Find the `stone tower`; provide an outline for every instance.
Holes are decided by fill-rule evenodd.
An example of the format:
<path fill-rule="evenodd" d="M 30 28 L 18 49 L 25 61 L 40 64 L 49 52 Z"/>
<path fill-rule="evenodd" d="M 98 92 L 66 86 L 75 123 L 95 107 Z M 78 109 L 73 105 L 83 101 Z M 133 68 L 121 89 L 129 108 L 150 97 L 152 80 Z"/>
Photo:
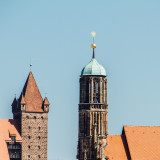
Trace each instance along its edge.
<path fill-rule="evenodd" d="M 47 143 L 48 123 L 49 102 L 46 96 L 44 100 L 43 100 L 38 88 L 38 87 L 34 78 L 32 72 L 30 72 L 20 96 L 18 100 L 15 98 L 12 104 L 12 108 L 13 116 L 14 119 L 18 119 L 20 122 L 20 128 L 22 140 L 21 149 L 21 160 L 35 160 L 40 159 L 47 160 Z"/>
<path fill-rule="evenodd" d="M 94 51 L 97 45 L 93 44 L 92 43 L 93 52 L 93 56 L 89 64 L 84 67 L 81 73 L 80 80 L 80 93 L 79 114 L 79 129 L 78 148 L 77 159 L 82 160 L 95 160 L 102 159 L 104 158 L 104 154 L 103 152 L 104 148 L 104 143 L 106 143 L 106 139 L 108 130 L 108 115 L 107 94 L 107 83 L 106 74 L 105 70 L 102 65 L 99 64 L 95 58 L 95 54 Z"/>

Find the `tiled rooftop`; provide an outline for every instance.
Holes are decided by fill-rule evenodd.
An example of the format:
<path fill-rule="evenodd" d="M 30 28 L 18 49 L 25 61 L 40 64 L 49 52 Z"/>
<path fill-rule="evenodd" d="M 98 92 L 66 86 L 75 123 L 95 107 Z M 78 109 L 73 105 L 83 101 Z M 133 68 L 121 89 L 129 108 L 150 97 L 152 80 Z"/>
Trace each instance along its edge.
<path fill-rule="evenodd" d="M 110 160 L 154 160 L 160 160 L 160 126 L 124 126 L 123 133 L 122 135 L 108 135 L 107 138 L 107 146 L 105 149 L 105 154 L 109 159 Z"/>
<path fill-rule="evenodd" d="M 128 145 L 131 157 L 131 160 L 160 160 L 160 126 L 124 126 L 124 130 L 126 137 L 126 138 Z"/>
<path fill-rule="evenodd" d="M 127 147 L 126 141 L 124 136 L 118 135 L 108 135 L 107 138 L 107 145 L 105 149 L 105 154 L 109 159 L 110 160 L 128 160 L 129 155 L 126 145 Z"/>
<path fill-rule="evenodd" d="M 19 124 L 17 120 L 4 119 L 0 119 L 0 160 L 10 160 L 8 150 L 6 141 L 7 142 L 11 142 L 10 134 L 11 135 L 17 136 L 16 137 L 16 142 L 20 142 L 22 141 L 21 137 L 19 133 Z"/>

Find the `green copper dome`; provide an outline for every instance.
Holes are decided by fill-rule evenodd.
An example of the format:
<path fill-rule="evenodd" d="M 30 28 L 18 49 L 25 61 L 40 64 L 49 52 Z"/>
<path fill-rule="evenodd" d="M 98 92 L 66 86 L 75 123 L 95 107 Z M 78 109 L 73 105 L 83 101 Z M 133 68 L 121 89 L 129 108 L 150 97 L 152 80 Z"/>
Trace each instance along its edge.
<path fill-rule="evenodd" d="M 103 66 L 99 64 L 95 58 L 94 59 L 94 55 L 93 57 L 89 64 L 84 67 L 81 73 L 81 76 L 88 75 L 99 75 L 106 76 L 106 72 Z"/>

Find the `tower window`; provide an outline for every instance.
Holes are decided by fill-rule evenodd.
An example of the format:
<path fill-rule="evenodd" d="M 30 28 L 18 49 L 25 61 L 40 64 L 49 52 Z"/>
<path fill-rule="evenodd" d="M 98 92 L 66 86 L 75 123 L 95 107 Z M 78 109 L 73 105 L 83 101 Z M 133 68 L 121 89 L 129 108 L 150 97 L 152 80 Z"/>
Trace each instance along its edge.
<path fill-rule="evenodd" d="M 28 155 L 28 158 L 30 158 L 30 155 Z"/>
<path fill-rule="evenodd" d="M 43 116 L 41 116 L 41 119 L 43 119 Z"/>
<path fill-rule="evenodd" d="M 93 102 L 95 103 L 99 103 L 99 82 L 97 81 L 96 80 L 93 84 Z"/>
<path fill-rule="evenodd" d="M 38 158 L 40 158 L 40 155 L 38 155 Z"/>
<path fill-rule="evenodd" d="M 15 141 L 15 136 L 11 136 L 11 140 L 14 141 Z"/>
<path fill-rule="evenodd" d="M 28 135 L 28 139 L 31 139 L 30 135 L 29 137 Z"/>
<path fill-rule="evenodd" d="M 41 128 L 42 127 L 38 127 L 39 131 Z"/>
<path fill-rule="evenodd" d="M 29 129 L 32 127 L 28 126 L 28 130 Z"/>
<path fill-rule="evenodd" d="M 32 117 L 35 119 L 36 119 L 36 116 Z"/>
<path fill-rule="evenodd" d="M 30 150 L 30 145 L 28 147 Z"/>
<path fill-rule="evenodd" d="M 28 117 L 30 116 L 26 116 L 26 119 L 30 118 Z"/>
<path fill-rule="evenodd" d="M 98 82 L 96 82 L 96 103 L 99 103 L 99 89 Z"/>
<path fill-rule="evenodd" d="M 38 149 L 40 149 L 40 146 L 38 146 Z"/>
<path fill-rule="evenodd" d="M 12 145 L 8 145 L 8 149 L 12 149 Z"/>
<path fill-rule="evenodd" d="M 98 81 L 96 84 L 96 93 L 98 93 Z"/>
<path fill-rule="evenodd" d="M 38 136 L 38 139 L 40 139 L 40 136 Z"/>

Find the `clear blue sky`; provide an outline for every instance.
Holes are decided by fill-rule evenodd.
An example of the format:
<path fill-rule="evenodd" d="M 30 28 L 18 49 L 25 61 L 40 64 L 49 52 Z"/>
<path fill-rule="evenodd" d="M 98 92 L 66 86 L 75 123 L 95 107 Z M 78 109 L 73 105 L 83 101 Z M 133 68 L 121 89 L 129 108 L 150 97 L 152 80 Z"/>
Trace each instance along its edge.
<path fill-rule="evenodd" d="M 136 0 L 132 1 L 124 0 L 104 0 L 98 1 L 92 0 L 82 1 L 71 0 L 67 1 L 57 0 L 29 0 L 25 1 L 17 0 L 0 0 L 0 77 L 0 110 L 0 118 L 12 118 L 11 105 L 15 93 L 19 96 L 29 72 L 30 58 L 33 65 L 32 70 L 42 95 L 44 97 L 46 92 L 50 102 L 48 144 L 48 160 L 67 160 L 76 159 L 78 132 L 78 114 L 79 92 L 79 78 L 82 68 L 90 61 L 92 52 L 90 47 L 92 40 L 90 33 L 92 30 L 97 32 L 95 40 L 97 45 L 96 54 L 96 60 L 106 68 L 108 83 L 109 124 L 109 134 L 121 134 L 123 125 L 160 125 L 160 28 L 160 0 Z"/>

